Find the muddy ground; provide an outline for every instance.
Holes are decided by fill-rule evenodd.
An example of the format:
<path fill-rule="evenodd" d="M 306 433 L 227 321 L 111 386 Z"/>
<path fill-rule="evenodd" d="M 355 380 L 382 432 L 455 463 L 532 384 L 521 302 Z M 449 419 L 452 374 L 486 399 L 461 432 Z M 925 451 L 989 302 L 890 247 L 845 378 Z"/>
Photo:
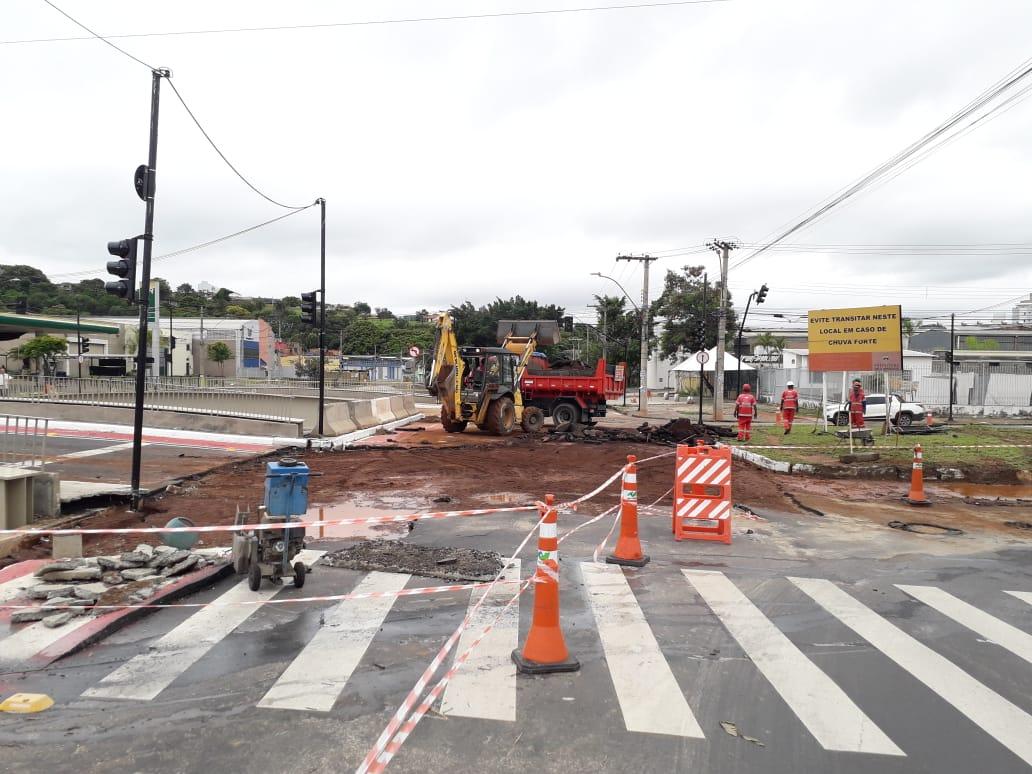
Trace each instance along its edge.
<path fill-rule="evenodd" d="M 366 514 L 351 510 L 385 509 L 394 512 L 420 512 L 531 504 L 551 492 L 561 501 L 585 494 L 607 478 L 632 454 L 641 459 L 672 451 L 669 446 L 616 442 L 600 444 L 548 442 L 522 435 L 500 438 L 469 432 L 459 435 L 446 434 L 435 423 L 417 425 L 424 429 L 379 436 L 345 451 L 292 451 L 311 468 L 310 502 L 313 519 L 324 505 L 327 519 Z M 734 501 L 756 511 L 811 515 L 844 515 L 883 523 L 893 519 L 940 522 L 968 530 L 990 530 L 1014 536 L 1028 534 L 1005 524 L 1009 521 L 1032 521 L 1032 508 L 977 506 L 965 503 L 963 495 L 929 486 L 929 496 L 937 500 L 934 508 L 910 509 L 900 504 L 908 486 L 903 482 L 828 480 L 771 473 L 736 461 L 732 486 Z M 267 457 L 230 463 L 148 500 L 146 525 L 160 526 L 173 516 L 187 516 L 197 525 L 231 524 L 238 505 L 255 511 L 262 498 Z M 651 504 L 673 485 L 672 457 L 640 465 L 638 475 L 639 501 Z M 122 506 L 110 507 L 81 520 L 81 527 L 140 527 L 141 517 Z M 83 553 L 91 555 L 129 550 L 142 540 L 140 535 L 118 536 L 86 536 Z M 618 502 L 619 490 L 615 485 L 585 507 L 585 512 L 596 512 Z M 49 541 L 40 540 L 17 551 L 18 560 L 50 555 Z M 229 545 L 229 532 L 203 534 L 201 546 Z M 388 535 L 374 530 L 355 539 Z M 157 534 L 147 542 L 159 543 Z"/>

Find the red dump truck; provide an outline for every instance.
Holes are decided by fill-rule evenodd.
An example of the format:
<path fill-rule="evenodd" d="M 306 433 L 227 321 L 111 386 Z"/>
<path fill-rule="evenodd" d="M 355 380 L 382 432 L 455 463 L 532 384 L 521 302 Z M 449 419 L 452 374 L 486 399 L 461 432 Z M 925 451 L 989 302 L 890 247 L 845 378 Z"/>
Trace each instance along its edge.
<path fill-rule="evenodd" d="M 605 360 L 600 359 L 594 367 L 583 367 L 579 364 L 559 364 L 551 367 L 545 358 L 536 355 L 530 358 L 520 380 L 520 389 L 524 406 L 538 408 L 546 415 L 551 416 L 556 426 L 571 424 L 591 424 L 595 417 L 606 416 L 607 401 L 624 396 L 626 368 L 624 364 L 607 365 Z"/>

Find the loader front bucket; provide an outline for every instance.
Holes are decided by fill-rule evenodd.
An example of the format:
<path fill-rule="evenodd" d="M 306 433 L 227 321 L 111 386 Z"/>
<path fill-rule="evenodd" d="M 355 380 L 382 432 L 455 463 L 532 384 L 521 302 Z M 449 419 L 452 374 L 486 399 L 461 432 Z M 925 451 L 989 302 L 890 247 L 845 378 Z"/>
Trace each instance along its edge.
<path fill-rule="evenodd" d="M 551 320 L 499 320 L 497 328 L 497 340 L 499 344 L 503 343 L 508 335 L 523 338 L 536 334 L 537 344 L 547 346 L 558 344 L 560 340 L 559 323 Z"/>

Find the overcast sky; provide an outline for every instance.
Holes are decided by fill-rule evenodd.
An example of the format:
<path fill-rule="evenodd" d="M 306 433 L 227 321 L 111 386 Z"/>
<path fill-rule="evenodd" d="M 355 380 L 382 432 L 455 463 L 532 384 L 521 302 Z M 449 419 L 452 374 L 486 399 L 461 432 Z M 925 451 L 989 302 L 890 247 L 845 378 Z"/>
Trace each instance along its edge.
<path fill-rule="evenodd" d="M 171 68 L 177 87 L 228 158 L 270 197 L 291 204 L 328 200 L 328 301 L 364 301 L 403 312 L 520 294 L 585 314 L 594 294 L 620 290 L 590 272 L 610 273 L 638 300 L 641 288 L 640 264 L 615 263 L 615 255 L 697 246 L 718 235 L 757 244 L 928 131 L 1031 55 L 1032 4 L 1024 0 L 874 0 L 865 3 L 789 0 L 731 0 L 712 4 L 525 17 L 118 40 L 119 45 L 152 65 Z M 142 232 L 144 209 L 132 188 L 132 171 L 146 160 L 150 73 L 98 40 L 0 46 L 0 144 L 0 263 L 31 263 L 51 275 L 95 269 L 103 277 L 107 241 Z M 1027 100 L 787 241 L 808 244 L 1032 243 L 1032 100 Z M 912 316 L 988 306 L 1032 291 L 1030 255 L 846 255 L 778 252 L 758 257 L 730 277 L 738 301 L 764 281 L 771 287 L 765 310 L 786 311 L 897 302 Z M 163 4 L 113 0 L 55 0 L 64 10 L 103 34 L 359 21 L 607 4 L 574 0 L 181 1 Z M 155 253 L 161 255 L 283 214 L 245 187 L 216 156 L 166 86 L 162 93 Z M 175 284 L 207 281 L 245 294 L 292 295 L 318 285 L 318 215 L 310 210 L 222 245 L 155 264 L 154 272 Z M 5 0 L 0 6 L 0 40 L 76 36 L 82 31 L 40 0 Z M 653 265 L 653 298 L 667 269 L 702 262 L 715 275 L 715 255 L 666 258 Z"/>

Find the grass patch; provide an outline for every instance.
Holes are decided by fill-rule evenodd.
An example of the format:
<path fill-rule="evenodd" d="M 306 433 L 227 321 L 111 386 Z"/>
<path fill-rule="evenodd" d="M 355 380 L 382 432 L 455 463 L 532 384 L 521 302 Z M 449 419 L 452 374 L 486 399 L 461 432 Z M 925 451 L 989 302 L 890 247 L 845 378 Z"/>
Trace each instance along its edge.
<path fill-rule="evenodd" d="M 1032 445 L 1032 430 L 971 424 L 954 424 L 938 435 L 882 436 L 880 426 L 871 429 L 876 443 L 873 447 L 855 446 L 858 451 L 877 451 L 886 462 L 901 464 L 911 461 L 914 445 L 921 444 L 926 465 L 972 465 L 980 463 L 996 464 L 1018 469 L 1029 469 L 1032 465 L 1032 448 L 991 448 L 975 449 L 958 447 L 977 445 L 1018 444 Z M 742 446 L 768 445 L 783 448 L 759 449 L 759 453 L 779 461 L 827 464 L 837 462 L 838 456 L 849 452 L 849 442 L 838 438 L 833 433 L 811 433 L 812 425 L 795 424 L 791 435 L 786 436 L 781 428 L 774 426 L 754 427 L 751 443 Z M 804 446 L 821 448 L 811 449 L 793 449 Z"/>

